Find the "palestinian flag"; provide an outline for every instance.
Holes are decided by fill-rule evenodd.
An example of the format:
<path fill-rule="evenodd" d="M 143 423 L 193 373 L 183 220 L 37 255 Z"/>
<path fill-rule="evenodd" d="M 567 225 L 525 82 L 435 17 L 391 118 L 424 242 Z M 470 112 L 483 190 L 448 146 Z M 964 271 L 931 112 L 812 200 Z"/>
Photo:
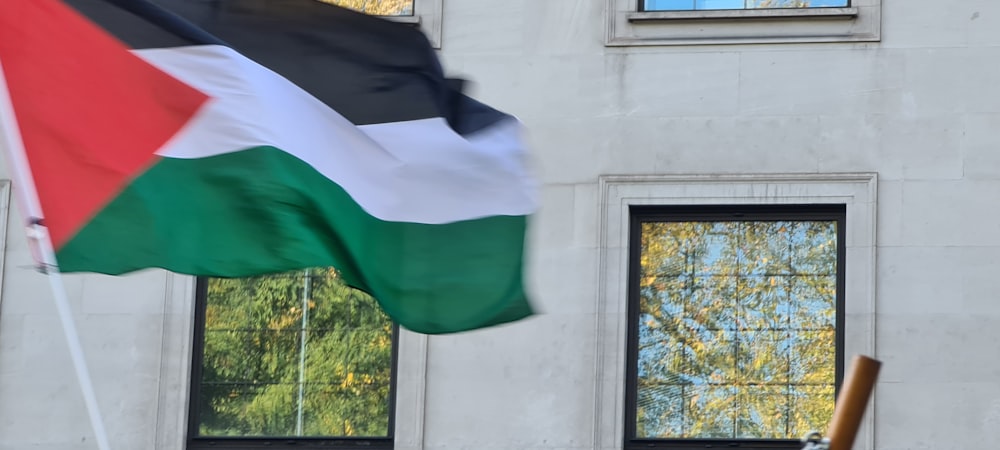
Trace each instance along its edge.
<path fill-rule="evenodd" d="M 462 95 L 459 83 L 446 79 L 427 38 L 417 29 L 311 0 L 163 0 L 155 6 L 142 0 L 4 0 L 0 15 L 0 121 L 28 215 L 44 219 L 61 271 L 118 274 L 155 267 L 197 276 L 242 277 L 320 266 L 335 266 L 349 284 L 372 294 L 396 322 L 423 334 L 456 332 L 517 320 L 532 313 L 523 289 L 522 272 L 526 219 L 535 209 L 534 183 L 527 171 L 519 121 Z"/>

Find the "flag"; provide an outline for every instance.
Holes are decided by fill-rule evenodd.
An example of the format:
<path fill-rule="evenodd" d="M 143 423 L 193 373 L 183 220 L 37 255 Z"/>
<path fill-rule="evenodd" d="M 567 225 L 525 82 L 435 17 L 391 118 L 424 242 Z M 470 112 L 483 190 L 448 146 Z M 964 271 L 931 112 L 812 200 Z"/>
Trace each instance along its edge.
<path fill-rule="evenodd" d="M 11 159 L 28 176 L 24 184 L 50 235 L 61 271 L 116 274 L 157 267 L 184 274 L 218 277 L 252 276 L 311 267 L 335 266 L 348 284 L 372 294 L 395 321 L 414 331 L 432 334 L 464 331 L 517 320 L 532 314 L 522 281 L 526 222 L 536 206 L 534 183 L 528 169 L 518 120 L 463 95 L 459 83 L 447 79 L 426 37 L 412 27 L 311 0 L 158 1 L 157 5 L 139 0 L 6 0 L 0 12 L 0 65 L 6 88 L 0 94 L 10 113 L 2 126 L 20 137 Z"/>

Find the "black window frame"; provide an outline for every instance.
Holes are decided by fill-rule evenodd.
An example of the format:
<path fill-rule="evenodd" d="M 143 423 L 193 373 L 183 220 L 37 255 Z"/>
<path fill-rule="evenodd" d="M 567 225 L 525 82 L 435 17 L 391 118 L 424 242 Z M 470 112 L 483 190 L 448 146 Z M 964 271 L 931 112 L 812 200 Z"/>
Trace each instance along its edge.
<path fill-rule="evenodd" d="M 837 222 L 837 253 L 835 339 L 835 372 L 834 397 L 838 394 L 843 380 L 844 368 L 845 281 L 846 239 L 846 204 L 791 204 L 771 205 L 742 204 L 738 205 L 629 205 L 628 277 L 626 314 L 627 318 L 626 378 L 625 385 L 623 450 L 653 449 L 674 450 L 724 448 L 742 448 L 784 450 L 789 449 L 801 450 L 803 444 L 800 439 L 738 439 L 660 438 L 636 438 L 637 417 L 639 286 L 642 224 L 651 222 L 768 221 L 784 220 L 792 221 L 824 220 Z"/>
<path fill-rule="evenodd" d="M 239 437 L 207 437 L 198 435 L 199 421 L 199 403 L 205 336 L 205 317 L 209 277 L 197 277 L 196 284 L 191 369 L 186 440 L 186 450 L 233 449 L 255 449 L 286 450 L 307 448 L 311 449 L 346 450 L 368 449 L 373 450 L 392 450 L 394 446 L 399 339 L 399 325 L 393 322 L 388 414 L 388 432 L 386 437 Z"/>

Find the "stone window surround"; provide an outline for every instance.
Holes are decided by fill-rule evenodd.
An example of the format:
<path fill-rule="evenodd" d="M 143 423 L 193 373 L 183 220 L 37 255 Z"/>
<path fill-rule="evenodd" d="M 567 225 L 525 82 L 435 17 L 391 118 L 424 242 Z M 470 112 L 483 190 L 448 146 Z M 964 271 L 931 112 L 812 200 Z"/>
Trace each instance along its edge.
<path fill-rule="evenodd" d="M 7 236 L 7 226 L 9 221 L 10 209 L 11 183 L 11 179 L 2 179 L 0 182 L 0 291 L 2 291 L 4 268 L 4 263 L 6 254 Z M 2 303 L 2 297 L 0 297 L 0 303 Z"/>
<path fill-rule="evenodd" d="M 416 25 L 420 26 L 421 30 L 425 33 L 430 41 L 434 49 L 441 49 L 442 29 L 442 22 L 443 0 L 414 0 L 414 14 L 411 16 L 388 16 L 383 18 L 392 21 Z"/>
<path fill-rule="evenodd" d="M 877 178 L 875 173 L 847 173 L 842 174 L 658 175 L 603 176 L 599 180 L 600 204 L 600 266 L 595 337 L 595 363 L 594 448 L 602 450 L 621 449 L 624 443 L 625 392 L 628 316 L 627 312 L 629 205 L 787 204 L 846 204 L 845 305 L 844 355 L 846 372 L 852 356 L 859 354 L 875 357 L 875 257 Z M 858 450 L 872 450 L 874 446 L 874 401 L 868 407 L 855 445 Z"/>
<path fill-rule="evenodd" d="M 850 6 L 841 8 L 789 8 L 767 9 L 674 11 L 639 11 L 640 0 L 606 0 L 606 46 L 622 46 L 741 44 L 826 42 L 872 42 L 881 40 L 881 0 L 851 0 Z"/>
<path fill-rule="evenodd" d="M 182 449 L 186 448 L 190 392 L 196 281 L 195 277 L 166 272 L 167 279 L 163 315 L 163 323 L 160 356 L 160 375 L 156 411 L 155 449 L 162 450 Z M 423 448 L 424 414 L 428 336 L 400 328 L 398 341 L 395 395 L 394 450 L 419 450 Z"/>

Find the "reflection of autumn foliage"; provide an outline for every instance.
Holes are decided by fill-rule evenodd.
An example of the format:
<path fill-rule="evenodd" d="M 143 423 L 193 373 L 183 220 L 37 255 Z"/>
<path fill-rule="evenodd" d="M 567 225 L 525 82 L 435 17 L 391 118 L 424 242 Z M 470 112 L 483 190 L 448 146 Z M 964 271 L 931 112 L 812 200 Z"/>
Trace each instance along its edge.
<path fill-rule="evenodd" d="M 392 324 L 372 298 L 343 285 L 332 269 L 309 270 L 309 285 L 303 401 L 298 403 L 304 290 L 306 279 L 303 272 L 242 279 L 214 279 L 209 282 L 205 326 L 205 350 L 202 382 L 200 434 L 207 436 L 291 436 L 295 434 L 300 406 L 303 414 L 303 436 L 348 436 L 387 437 L 392 345 Z"/>
<path fill-rule="evenodd" d="M 752 438 L 797 438 L 811 430 L 822 429 L 832 417 L 835 376 L 835 315 L 837 251 L 835 222 L 829 221 L 736 221 L 732 222 L 649 222 L 642 225 L 639 283 L 637 437 Z"/>
<path fill-rule="evenodd" d="M 413 15 L 413 6 L 414 0 L 318 0 L 329 3 L 363 12 L 367 14 L 387 16 L 409 15 Z"/>
<path fill-rule="evenodd" d="M 754 0 L 750 2 L 752 8 L 805 8 L 810 7 L 810 2 L 807 0 Z"/>

